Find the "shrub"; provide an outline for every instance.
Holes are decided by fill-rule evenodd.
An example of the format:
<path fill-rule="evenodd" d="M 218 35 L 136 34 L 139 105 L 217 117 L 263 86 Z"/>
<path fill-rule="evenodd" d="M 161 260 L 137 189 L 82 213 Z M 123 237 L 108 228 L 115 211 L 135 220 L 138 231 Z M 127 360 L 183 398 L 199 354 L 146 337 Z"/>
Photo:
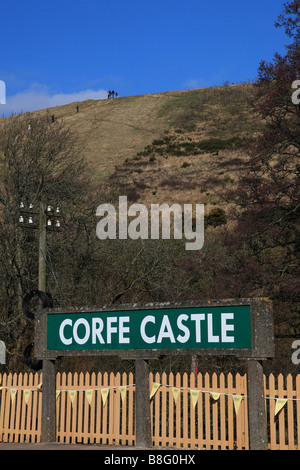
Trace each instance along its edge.
<path fill-rule="evenodd" d="M 207 226 L 210 225 L 214 227 L 226 224 L 227 220 L 226 215 L 224 209 L 218 208 L 216 208 L 211 210 L 209 214 L 205 217 L 205 223 Z"/>

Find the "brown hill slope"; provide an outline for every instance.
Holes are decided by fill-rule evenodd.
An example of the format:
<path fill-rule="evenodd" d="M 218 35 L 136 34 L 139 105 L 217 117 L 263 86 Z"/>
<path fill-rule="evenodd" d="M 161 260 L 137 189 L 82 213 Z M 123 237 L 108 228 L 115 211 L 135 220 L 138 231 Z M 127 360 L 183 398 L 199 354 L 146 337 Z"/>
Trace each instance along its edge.
<path fill-rule="evenodd" d="M 158 117 L 158 112 L 173 93 L 166 93 L 128 97 L 97 101 L 91 100 L 48 109 L 46 111 L 54 115 L 55 119 L 63 119 L 78 136 L 79 144 L 85 157 L 92 168 L 94 177 L 101 180 L 112 173 L 116 165 L 131 157 L 150 143 L 169 127 L 165 117 Z M 75 111 L 78 104 L 79 112 Z"/>
<path fill-rule="evenodd" d="M 244 139 L 259 131 L 261 123 L 253 114 L 249 101 L 253 94 L 254 85 L 247 84 L 183 91 L 175 91 L 97 101 L 90 100 L 78 103 L 74 103 L 37 112 L 42 113 L 47 112 L 57 120 L 63 119 L 78 136 L 78 144 L 90 167 L 95 184 L 107 185 L 118 194 L 127 194 L 131 201 L 139 200 L 146 204 L 152 202 L 199 202 L 207 204 L 207 209 L 217 203 L 216 190 L 221 186 L 234 183 L 238 171 L 242 168 L 245 155 L 243 148 Z M 75 109 L 78 104 L 79 112 Z"/>
<path fill-rule="evenodd" d="M 238 174 L 243 169 L 246 156 L 244 147 L 247 138 L 252 137 L 259 131 L 262 124 L 251 110 L 250 102 L 253 92 L 253 85 L 227 87 L 175 92 L 167 98 L 157 111 L 159 120 L 164 118 L 160 137 L 156 138 L 141 151 L 119 164 L 109 179 L 109 185 L 116 193 L 128 195 L 130 201 L 139 201 L 146 204 L 166 202 L 170 204 L 174 202 L 187 203 L 204 203 L 208 213 L 216 204 L 220 205 L 219 189 L 227 185 L 234 185 Z"/>

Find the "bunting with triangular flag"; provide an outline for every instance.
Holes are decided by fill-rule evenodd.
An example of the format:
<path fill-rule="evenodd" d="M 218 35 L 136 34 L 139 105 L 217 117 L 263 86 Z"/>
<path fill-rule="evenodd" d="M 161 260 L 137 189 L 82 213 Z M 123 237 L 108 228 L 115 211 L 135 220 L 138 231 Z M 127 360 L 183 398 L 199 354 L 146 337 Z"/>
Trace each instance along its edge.
<path fill-rule="evenodd" d="M 76 390 L 69 390 L 69 396 L 71 400 L 72 405 L 73 405 L 74 399 L 76 395 Z"/>
<path fill-rule="evenodd" d="M 11 388 L 10 391 L 11 402 L 13 403 L 15 399 L 16 393 L 17 395 L 17 390 L 15 388 Z"/>
<path fill-rule="evenodd" d="M 89 404 L 90 406 L 91 404 L 91 403 L 93 395 L 93 390 L 86 390 L 85 394 L 88 402 Z"/>
<path fill-rule="evenodd" d="M 191 398 L 192 400 L 193 407 L 194 409 L 198 400 L 198 397 L 200 392 L 201 391 L 197 390 L 190 389 Z"/>
<path fill-rule="evenodd" d="M 123 404 L 126 396 L 126 386 L 123 386 L 119 387 L 119 388 L 121 395 L 122 402 Z"/>
<path fill-rule="evenodd" d="M 150 395 L 150 401 L 152 397 L 153 397 L 160 386 L 160 384 L 158 383 L 153 383 L 152 388 Z"/>
<path fill-rule="evenodd" d="M 56 400 L 60 394 L 60 390 L 56 390 Z"/>
<path fill-rule="evenodd" d="M 237 416 L 240 405 L 241 402 L 243 397 L 242 396 L 234 395 L 233 396 L 233 397 L 234 406 L 235 410 Z"/>
<path fill-rule="evenodd" d="M 29 399 L 31 392 L 31 390 L 24 390 L 24 399 L 27 406 Z"/>
<path fill-rule="evenodd" d="M 219 399 L 220 395 L 220 393 L 212 392 L 210 394 L 211 396 L 215 401 Z"/>
<path fill-rule="evenodd" d="M 108 395 L 109 390 L 108 388 L 104 388 L 102 389 L 101 390 L 101 395 L 103 402 L 103 406 L 105 406 Z"/>
<path fill-rule="evenodd" d="M 180 388 L 176 387 L 172 387 L 173 396 L 175 404 L 176 404 L 180 391 Z"/>
<path fill-rule="evenodd" d="M 277 400 L 276 398 L 275 412 L 275 416 L 276 416 L 286 403 L 287 401 L 287 399 L 282 399 L 278 398 Z"/>

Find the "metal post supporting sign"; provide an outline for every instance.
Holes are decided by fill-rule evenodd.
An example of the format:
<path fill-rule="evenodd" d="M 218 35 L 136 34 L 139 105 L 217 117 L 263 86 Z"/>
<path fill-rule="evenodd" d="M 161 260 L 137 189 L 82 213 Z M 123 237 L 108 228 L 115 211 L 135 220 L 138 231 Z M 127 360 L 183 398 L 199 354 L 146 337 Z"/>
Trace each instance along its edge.
<path fill-rule="evenodd" d="M 248 361 L 248 388 L 250 449 L 267 449 L 262 360 L 274 357 L 274 341 L 272 303 L 266 299 L 229 299 L 197 302 L 110 306 L 98 308 L 41 309 L 35 317 L 35 354 L 38 359 L 50 361 L 49 377 L 44 377 L 47 392 L 54 396 L 47 398 L 48 404 L 44 414 L 42 425 L 48 431 L 42 432 L 43 439 L 53 440 L 55 435 L 55 373 L 55 358 L 63 356 L 103 356 L 114 355 L 126 359 L 135 359 L 136 365 L 136 446 L 151 447 L 151 435 L 148 360 L 158 358 L 165 355 L 203 355 L 218 356 L 231 355 Z"/>

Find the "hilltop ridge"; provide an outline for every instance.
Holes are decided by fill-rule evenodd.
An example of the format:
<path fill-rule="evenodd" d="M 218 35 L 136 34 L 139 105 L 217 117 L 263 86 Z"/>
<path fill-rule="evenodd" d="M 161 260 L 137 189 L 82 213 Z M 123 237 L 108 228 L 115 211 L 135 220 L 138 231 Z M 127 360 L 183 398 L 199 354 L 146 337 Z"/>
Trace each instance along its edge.
<path fill-rule="evenodd" d="M 227 184 L 233 185 L 245 159 L 244 145 L 247 138 L 255 136 L 262 124 L 253 112 L 250 104 L 255 84 L 245 84 L 180 91 L 173 91 L 95 101 L 91 100 L 56 107 L 34 112 L 40 114 L 47 113 L 56 120 L 63 119 L 66 125 L 77 135 L 80 152 L 86 159 L 94 183 L 120 194 L 127 194 L 132 203 L 138 200 L 146 204 L 153 202 L 197 202 L 206 203 L 208 211 L 219 202 L 218 188 Z"/>
<path fill-rule="evenodd" d="M 141 95 L 102 100 L 89 100 L 82 102 L 78 102 L 47 109 L 39 112 L 47 112 L 54 115 L 55 119 L 64 119 L 65 123 L 77 134 L 79 145 L 84 156 L 92 167 L 96 177 L 104 178 L 112 173 L 116 165 L 131 157 L 161 135 L 168 127 L 168 123 L 165 118 L 157 116 L 159 109 L 164 106 L 170 96 L 178 92 L 167 92 L 145 95 Z M 75 111 L 78 104 L 79 112 Z"/>

